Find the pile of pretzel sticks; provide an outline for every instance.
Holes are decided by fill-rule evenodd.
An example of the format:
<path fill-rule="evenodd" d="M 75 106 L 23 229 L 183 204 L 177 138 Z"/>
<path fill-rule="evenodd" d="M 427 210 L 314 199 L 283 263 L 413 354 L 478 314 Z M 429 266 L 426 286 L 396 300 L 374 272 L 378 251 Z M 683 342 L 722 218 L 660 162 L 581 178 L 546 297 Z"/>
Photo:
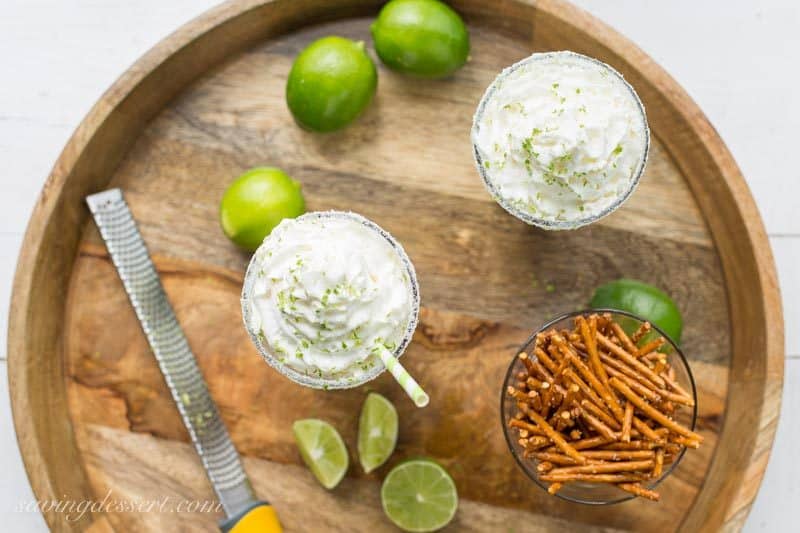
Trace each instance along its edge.
<path fill-rule="evenodd" d="M 631 336 L 606 313 L 576 317 L 574 330 L 549 330 L 536 335 L 532 354 L 523 352 L 518 355 L 525 368 L 515 375 L 516 385 L 508 385 L 507 394 L 515 399 L 517 410 L 508 425 L 516 430 L 526 459 L 535 460 L 539 479 L 550 484 L 548 492 L 555 494 L 567 483 L 575 482 L 612 484 L 634 495 L 657 501 L 660 494 L 643 486 L 663 476 L 665 466 L 674 461 L 684 447 L 698 448 L 704 438 L 675 420 L 675 414 L 682 407 L 694 407 L 692 395 L 677 383 L 674 370 L 669 363 L 667 355 L 658 350 L 667 342 L 661 337 L 650 340 L 651 325 L 645 321 Z"/>

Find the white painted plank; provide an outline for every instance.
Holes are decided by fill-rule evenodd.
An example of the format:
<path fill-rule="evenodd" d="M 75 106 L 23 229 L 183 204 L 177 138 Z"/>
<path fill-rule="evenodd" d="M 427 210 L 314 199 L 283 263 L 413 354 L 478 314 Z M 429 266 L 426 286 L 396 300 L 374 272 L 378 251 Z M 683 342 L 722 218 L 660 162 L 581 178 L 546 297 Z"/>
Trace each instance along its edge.
<path fill-rule="evenodd" d="M 790 359 L 786 365 L 781 417 L 777 431 L 777 435 L 768 466 L 761 488 L 744 528 L 744 533 L 762 532 L 797 531 L 797 506 L 800 496 L 800 463 L 797 459 L 797 444 L 800 440 L 800 426 L 797 422 L 797 407 L 800 403 L 800 360 Z"/>
<path fill-rule="evenodd" d="M 0 522 L 2 531 L 29 532 L 46 532 L 47 528 L 42 516 L 37 512 L 24 512 L 29 503 L 36 500 L 28 482 L 19 451 L 13 427 L 8 390 L 8 383 L 6 361 L 0 361 L 0 430 L 0 451 L 2 478 L 0 485 Z"/>
<path fill-rule="evenodd" d="M 800 360 L 800 304 L 800 237 L 772 237 L 770 239 L 777 268 L 782 295 L 785 330 L 787 356 L 795 359 Z"/>
<path fill-rule="evenodd" d="M 4 164 L 0 176 L 0 232 L 22 232 L 39 191 L 55 160 L 71 133 L 92 106 L 121 73 L 156 43 L 184 23 L 216 4 L 215 0 L 126 1 L 118 0 L 99 2 L 95 0 L 4 0 L 0 28 L 0 70 L 4 74 L 0 89 L 0 160 Z"/>
<path fill-rule="evenodd" d="M 800 2 L 789 0 L 739 0 L 713 1 L 681 0 L 660 1 L 624 0 L 572 0 L 577 4 L 617 29 L 648 53 L 684 87 L 705 112 L 734 155 L 754 194 L 769 232 L 800 234 L 798 182 L 800 173 L 791 155 L 796 153 L 797 132 L 800 127 L 800 99 L 797 95 L 800 78 L 796 55 L 800 47 Z"/>
<path fill-rule="evenodd" d="M 4 361 L 7 357 L 7 323 L 11 290 L 16 263 L 16 259 L 22 240 L 22 234 L 6 234 L 0 233 L 0 360 Z M 2 431 L 5 426 L 0 425 L 0 434 Z M 5 386 L 5 379 L 3 383 Z"/>

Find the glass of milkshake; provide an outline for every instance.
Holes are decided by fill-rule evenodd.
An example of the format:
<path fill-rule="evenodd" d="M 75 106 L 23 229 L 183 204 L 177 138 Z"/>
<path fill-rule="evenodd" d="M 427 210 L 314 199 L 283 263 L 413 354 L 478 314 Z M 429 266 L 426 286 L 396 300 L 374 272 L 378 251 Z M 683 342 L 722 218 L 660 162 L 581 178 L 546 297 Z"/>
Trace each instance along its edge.
<path fill-rule="evenodd" d="M 529 224 L 551 230 L 574 229 L 596 221 L 617 209 L 633 192 L 644 170 L 649 149 L 650 135 L 644 108 L 636 92 L 615 69 L 597 60 L 571 51 L 534 54 L 504 70 L 487 89 L 477 108 L 471 133 L 474 157 L 480 174 L 491 195 L 505 210 Z"/>
<path fill-rule="evenodd" d="M 400 244 L 387 232 L 366 218 L 350 212 L 328 211 L 308 213 L 295 219 L 285 219 L 271 233 L 254 254 L 246 273 L 241 301 L 245 326 L 257 348 L 266 361 L 284 375 L 298 383 L 315 388 L 336 389 L 355 387 L 378 376 L 386 368 L 381 357 L 391 355 L 390 367 L 403 352 L 410 341 L 417 324 L 420 298 L 414 267 Z"/>

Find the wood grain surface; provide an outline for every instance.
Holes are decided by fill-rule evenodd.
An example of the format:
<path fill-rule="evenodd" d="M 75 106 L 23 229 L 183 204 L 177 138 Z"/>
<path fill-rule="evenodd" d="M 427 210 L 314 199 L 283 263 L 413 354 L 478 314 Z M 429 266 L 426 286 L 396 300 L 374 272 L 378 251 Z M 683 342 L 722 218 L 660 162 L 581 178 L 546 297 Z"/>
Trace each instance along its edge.
<path fill-rule="evenodd" d="M 782 374 L 782 333 L 778 295 L 769 248 L 751 198 L 729 154 L 697 108 L 664 72 L 626 41 L 575 8 L 560 2 L 454 2 L 469 21 L 473 45 L 471 62 L 448 81 L 411 80 L 381 68 L 377 99 L 362 118 L 341 133 L 319 136 L 296 128 L 284 104 L 284 83 L 294 55 L 312 39 L 329 33 L 367 40 L 374 1 L 230 2 L 182 29 L 139 62 L 95 107 L 62 155 L 33 215 L 17 275 L 11 319 L 9 361 L 16 426 L 36 495 L 100 499 L 110 490 L 118 497 L 210 498 L 212 494 L 180 419 L 105 250 L 81 203 L 83 195 L 111 186 L 122 187 L 219 408 L 260 495 L 273 501 L 289 530 L 377 531 L 390 528 L 376 500 L 385 467 L 367 477 L 353 467 L 344 485 L 330 494 L 317 487 L 303 468 L 290 434 L 293 419 L 314 415 L 333 422 L 354 452 L 357 412 L 367 390 L 379 390 L 394 401 L 400 412 L 400 442 L 390 465 L 420 453 L 438 459 L 452 472 L 464 502 L 452 530 L 540 530 L 573 526 L 666 531 L 735 528 L 742 524 L 765 467 L 777 417 Z M 511 356 L 530 331 L 555 314 L 584 306 L 596 285 L 621 276 L 635 277 L 668 289 L 682 310 L 686 323 L 684 345 L 698 386 L 699 430 L 707 438 L 701 451 L 691 451 L 664 486 L 662 503 L 634 502 L 603 508 L 581 507 L 548 496 L 526 479 L 506 449 L 499 426 L 499 387 Z M 260 359 L 242 327 L 238 298 L 247 257 L 224 239 L 217 222 L 218 199 L 233 178 L 248 167 L 266 164 L 280 166 L 303 183 L 309 209 L 346 209 L 360 212 L 395 234 L 418 268 L 423 304 L 420 326 L 404 359 L 432 397 L 431 407 L 416 410 L 386 375 L 356 391 L 324 392 L 301 388 L 275 373 Z M 473 166 L 469 142 L 470 119 L 481 93 L 501 68 L 539 49 L 570 49 L 599 57 L 621 71 L 641 93 L 654 133 L 654 147 L 640 188 L 621 210 L 593 226 L 572 232 L 547 233 L 508 217 L 488 196 Z M 214 513 L 110 513 L 71 521 L 51 512 L 47 522 L 58 531 L 110 528 L 118 531 L 215 530 Z M 310 502 L 316 516 L 304 517 L 301 509 Z"/>

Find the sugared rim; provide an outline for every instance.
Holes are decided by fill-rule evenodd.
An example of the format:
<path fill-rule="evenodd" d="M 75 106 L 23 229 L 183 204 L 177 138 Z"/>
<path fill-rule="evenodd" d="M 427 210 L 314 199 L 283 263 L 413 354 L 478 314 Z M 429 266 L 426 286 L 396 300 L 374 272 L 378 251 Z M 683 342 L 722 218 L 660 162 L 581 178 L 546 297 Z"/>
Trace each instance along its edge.
<path fill-rule="evenodd" d="M 492 197 L 504 210 L 528 224 L 547 230 L 559 230 L 576 229 L 601 219 L 615 211 L 628 199 L 636 188 L 646 167 L 650 146 L 650 131 L 644 106 L 635 90 L 616 69 L 597 59 L 570 51 L 553 51 L 533 54 L 504 69 L 487 88 L 480 101 L 473 117 L 471 136 L 474 160 L 479 174 L 485 186 Z M 598 65 L 606 69 L 616 77 L 628 90 L 636 103 L 641 114 L 645 139 L 644 150 L 634 176 L 626 192 L 598 214 L 580 219 L 567 221 L 548 220 L 537 217 L 516 207 L 501 195 L 489 177 L 476 142 L 477 134 L 480 128 L 479 123 L 488 102 L 497 90 L 499 83 L 519 68 L 529 63 L 561 55 L 566 55 Z"/>
<path fill-rule="evenodd" d="M 512 438 L 505 413 L 505 408 L 508 397 L 505 391 L 511 380 L 517 360 L 517 355 L 532 343 L 537 335 L 545 331 L 557 323 L 581 315 L 585 316 L 594 313 L 610 313 L 627 317 L 645 323 L 646 319 L 629 312 L 611 308 L 591 308 L 582 310 L 564 313 L 550 320 L 530 335 L 514 354 L 505 375 L 501 391 L 500 406 L 500 415 L 503 432 L 508 448 L 521 470 L 542 489 L 547 491 L 549 487 L 529 472 L 524 459 L 520 457 L 513 445 Z M 658 326 L 650 322 L 653 329 L 665 338 L 678 356 L 684 367 L 688 376 L 694 403 L 692 413 L 690 429 L 694 430 L 696 426 L 698 408 L 696 384 L 687 359 L 675 342 Z M 598 506 L 610 505 L 620 503 L 634 499 L 636 496 L 631 494 L 623 495 L 616 499 L 603 501 L 588 500 L 572 497 L 556 492 L 555 496 L 564 500 L 576 503 Z M 648 485 L 650 489 L 655 488 L 672 473 L 681 461 L 686 451 L 686 447 L 682 447 L 674 462 L 664 469 L 662 476 Z"/>
<path fill-rule="evenodd" d="M 386 370 L 381 360 L 376 360 L 375 365 L 357 379 L 351 377 L 335 378 L 322 378 L 305 374 L 280 361 L 259 338 L 258 332 L 253 331 L 250 326 L 251 309 L 249 296 L 256 278 L 254 265 L 256 254 L 250 260 L 245 276 L 241 297 L 242 314 L 245 327 L 251 339 L 266 362 L 285 376 L 299 384 L 316 389 L 344 389 L 356 387 L 373 379 Z M 400 358 L 412 338 L 418 322 L 420 299 L 418 283 L 414 267 L 403 247 L 391 234 L 370 220 L 356 213 L 345 211 L 330 210 L 305 213 L 295 220 L 335 218 L 345 218 L 358 222 L 381 235 L 392 247 L 400 259 L 409 279 L 409 288 L 412 298 L 412 307 L 404 335 L 393 352 L 396 358 Z"/>

